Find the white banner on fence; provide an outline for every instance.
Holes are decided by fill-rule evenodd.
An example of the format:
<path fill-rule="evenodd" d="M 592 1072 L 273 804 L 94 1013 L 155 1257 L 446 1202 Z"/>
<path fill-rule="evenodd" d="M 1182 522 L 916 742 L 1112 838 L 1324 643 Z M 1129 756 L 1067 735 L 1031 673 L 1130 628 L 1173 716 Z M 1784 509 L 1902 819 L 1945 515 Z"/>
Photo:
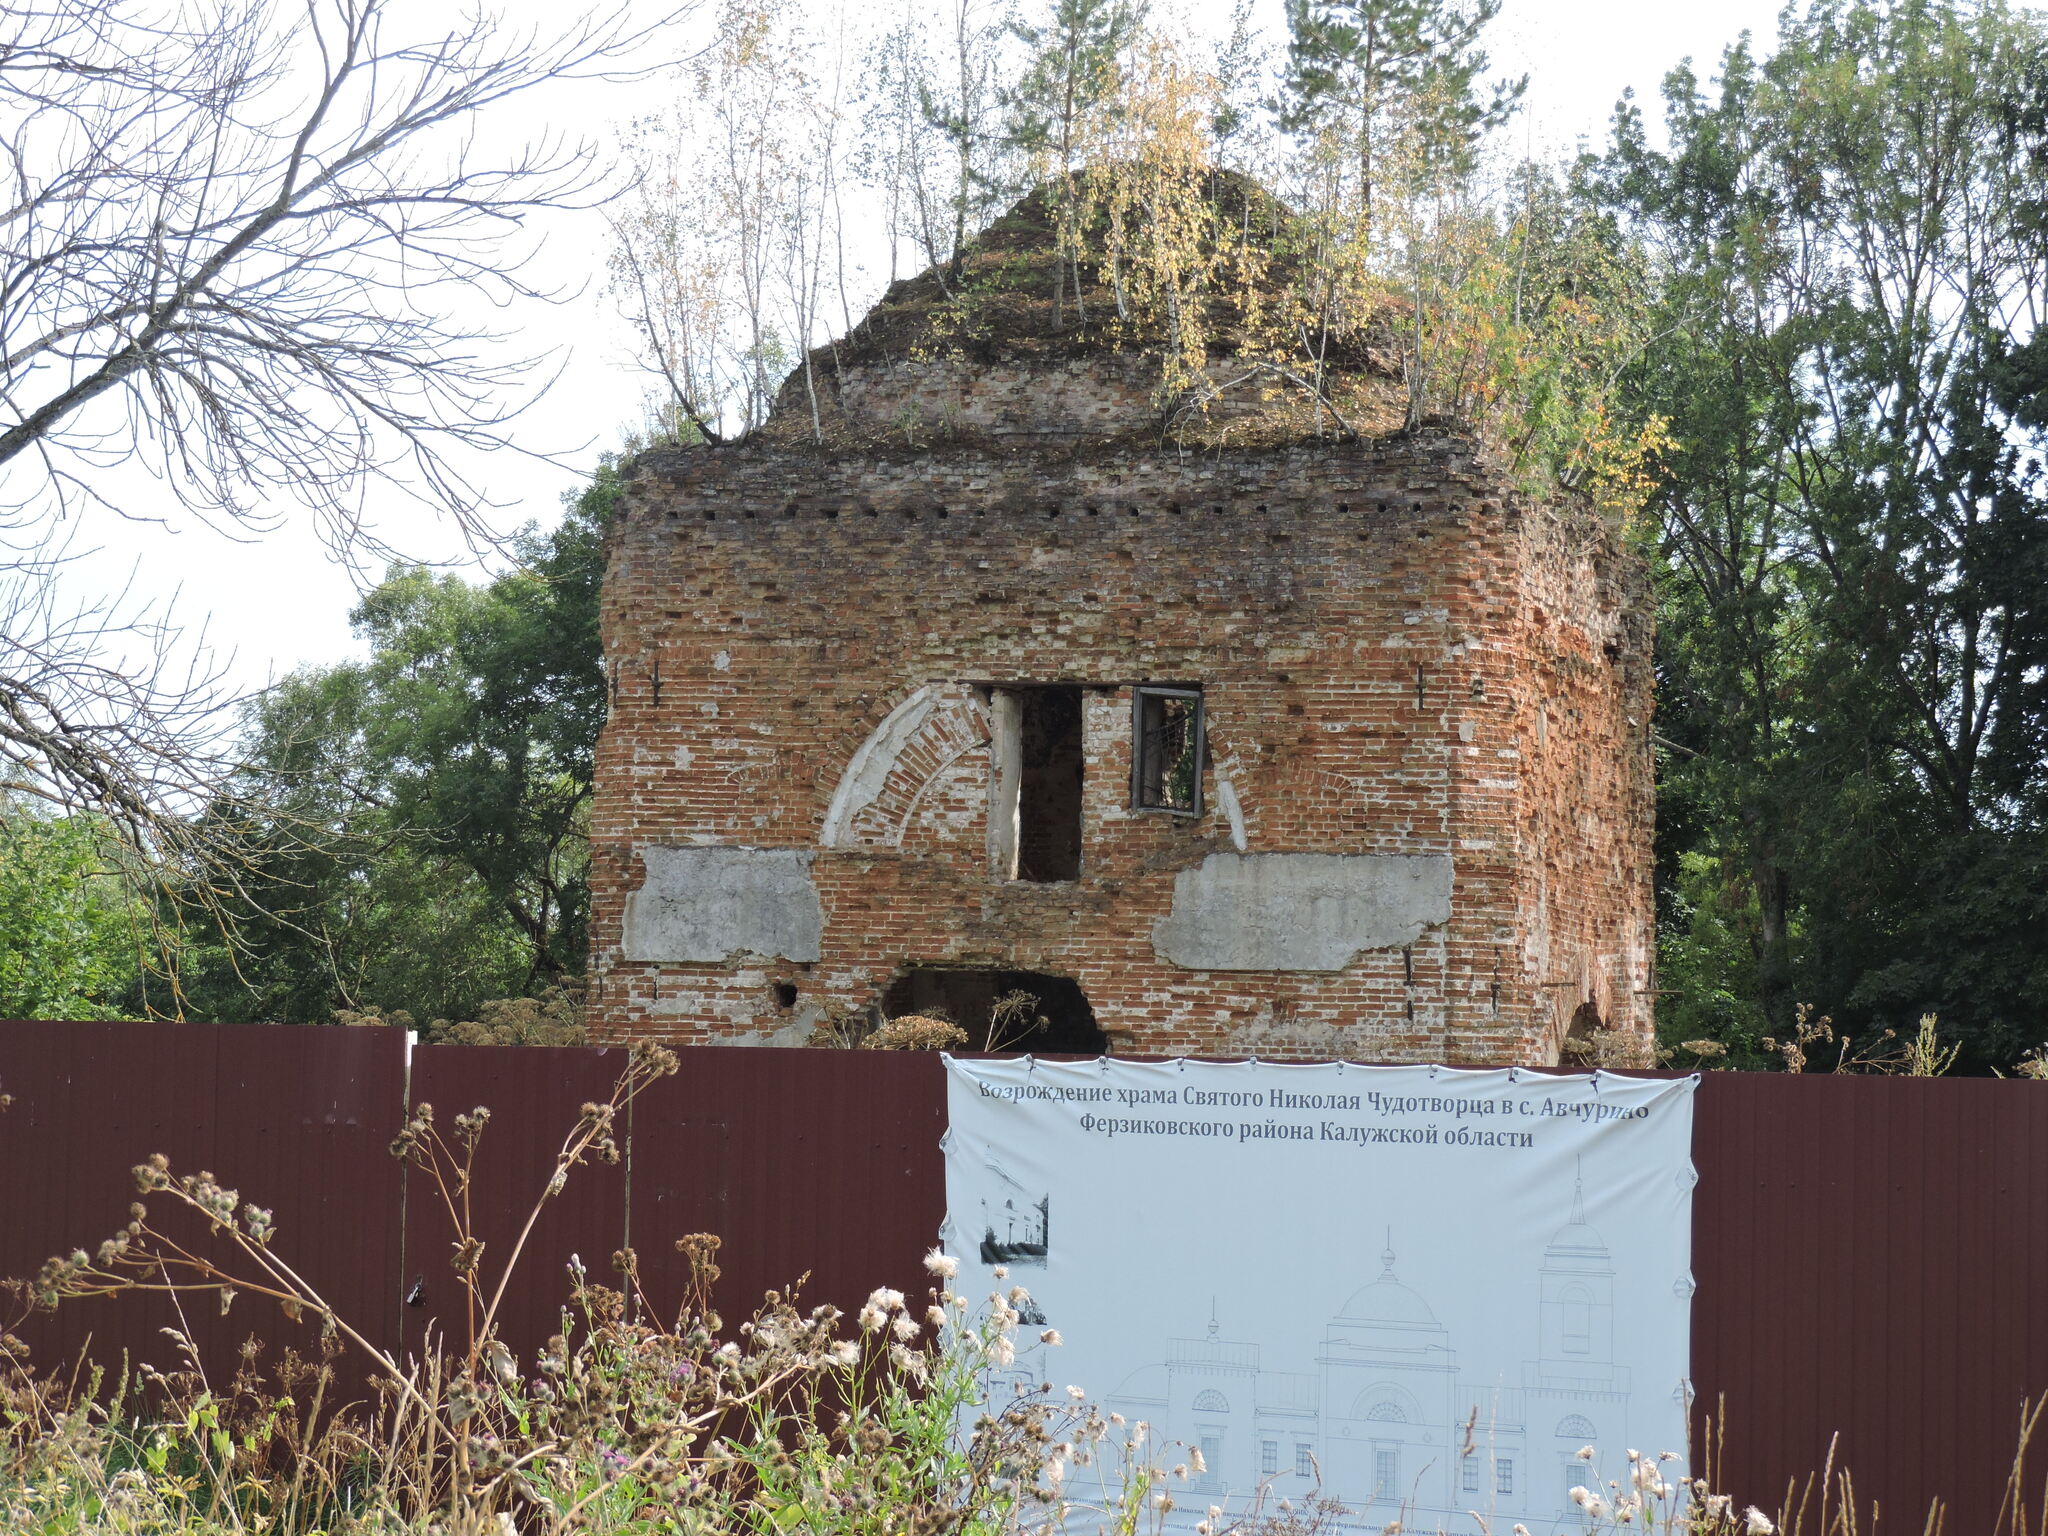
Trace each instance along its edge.
<path fill-rule="evenodd" d="M 1041 1062 L 948 1059 L 947 1248 L 961 1257 L 964 1294 L 1022 1283 L 1030 1293 L 1018 1379 L 1081 1387 L 1094 1400 L 1201 1456 L 1162 1450 L 1163 1461 L 1196 1463 L 1168 1528 L 1188 1531 L 1213 1504 L 1242 1512 L 1263 1488 L 1267 1508 L 1320 1491 L 1347 1507 L 1346 1527 L 1379 1530 L 1398 1517 L 1408 1531 L 1582 1531 L 1570 1489 L 1628 1482 L 1627 1450 L 1684 1452 L 1687 1416 L 1693 1081 L 1344 1065 Z M 1064 1338 L 1058 1347 L 1035 1342 L 1047 1326 Z"/>

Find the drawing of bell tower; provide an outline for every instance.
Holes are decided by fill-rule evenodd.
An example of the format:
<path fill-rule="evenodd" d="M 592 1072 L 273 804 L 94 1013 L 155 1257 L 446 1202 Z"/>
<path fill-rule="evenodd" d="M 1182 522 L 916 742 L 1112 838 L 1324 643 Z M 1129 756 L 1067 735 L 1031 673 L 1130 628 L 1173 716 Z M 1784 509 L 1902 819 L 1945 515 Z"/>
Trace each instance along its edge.
<path fill-rule="evenodd" d="M 1582 1180 L 1575 1178 L 1570 1217 L 1545 1249 L 1539 1270 L 1539 1359 L 1524 1364 L 1524 1384 L 1532 1475 L 1547 1481 L 1533 1484 L 1527 1507 L 1532 1511 L 1567 1510 L 1570 1486 L 1587 1481 L 1586 1467 L 1575 1459 L 1580 1447 L 1593 1443 L 1605 1453 L 1626 1443 L 1629 1370 L 1614 1361 L 1614 1270 L 1612 1253 L 1585 1217 Z M 1552 1473 L 1538 1470 L 1545 1459 L 1555 1464 Z"/>

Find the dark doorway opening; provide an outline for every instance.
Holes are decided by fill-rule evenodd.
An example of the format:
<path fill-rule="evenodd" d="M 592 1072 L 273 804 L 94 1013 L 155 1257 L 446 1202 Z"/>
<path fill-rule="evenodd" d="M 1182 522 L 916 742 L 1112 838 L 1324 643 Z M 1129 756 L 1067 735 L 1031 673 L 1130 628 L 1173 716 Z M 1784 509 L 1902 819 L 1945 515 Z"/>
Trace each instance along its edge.
<path fill-rule="evenodd" d="M 1019 793 L 1016 879 L 1043 882 L 1079 879 L 1081 866 L 1083 757 L 1082 690 L 1076 686 L 1047 686 L 1019 690 Z"/>
<path fill-rule="evenodd" d="M 1599 1033 L 1605 1025 L 1593 1000 L 1589 998 L 1577 1007 L 1569 1023 L 1566 1035 L 1560 1046 L 1560 1065 L 1581 1065 L 1593 1063 L 1597 1059 L 1599 1048 Z"/>
<path fill-rule="evenodd" d="M 1108 1043 L 1081 988 L 1070 978 L 1017 970 L 928 967 L 913 969 L 894 980 L 883 997 L 883 1011 L 890 1019 L 910 1015 L 941 1015 L 964 1029 L 968 1037 L 964 1050 L 1094 1055 L 1105 1053 Z"/>

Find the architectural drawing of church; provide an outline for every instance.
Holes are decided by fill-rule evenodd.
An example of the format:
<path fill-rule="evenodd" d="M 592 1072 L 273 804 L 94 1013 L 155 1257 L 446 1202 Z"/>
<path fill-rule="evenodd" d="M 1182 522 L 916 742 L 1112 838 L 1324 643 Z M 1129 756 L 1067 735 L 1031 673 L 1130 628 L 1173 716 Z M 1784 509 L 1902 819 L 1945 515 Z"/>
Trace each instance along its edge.
<path fill-rule="evenodd" d="M 1399 1514 L 1411 1528 L 1463 1528 L 1462 1512 L 1477 1509 L 1498 1532 L 1517 1521 L 1537 1533 L 1580 1529 L 1583 1519 L 1568 1495 L 1574 1486 L 1593 1485 L 1597 1474 L 1576 1455 L 1582 1446 L 1599 1446 L 1604 1464 L 1628 1442 L 1629 1370 L 1613 1362 L 1614 1269 L 1609 1249 L 1587 1221 L 1576 1189 L 1570 1219 L 1545 1248 L 1537 1275 L 1538 1358 L 1522 1362 L 1518 1380 L 1463 1381 L 1450 1334 L 1424 1296 L 1401 1281 L 1390 1239 L 1379 1277 L 1356 1290 L 1328 1322 L 1313 1372 L 1265 1370 L 1259 1344 L 1227 1339 L 1213 1317 L 1205 1338 L 1169 1340 L 1167 1360 L 1133 1373 L 1110 1399 L 1112 1409 L 1152 1425 L 1156 1439 L 1200 1448 L 1202 1465 L 1183 1504 L 1201 1507 L 1268 1486 L 1275 1496 L 1299 1499 L 1318 1490 L 1340 1501 L 1363 1526 L 1378 1530 Z"/>

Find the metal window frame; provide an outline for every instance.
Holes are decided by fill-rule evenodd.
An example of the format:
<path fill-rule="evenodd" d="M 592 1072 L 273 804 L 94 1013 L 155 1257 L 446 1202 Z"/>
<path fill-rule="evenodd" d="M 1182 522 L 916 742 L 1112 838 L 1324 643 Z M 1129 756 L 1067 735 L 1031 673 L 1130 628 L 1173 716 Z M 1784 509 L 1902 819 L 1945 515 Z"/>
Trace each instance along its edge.
<path fill-rule="evenodd" d="M 1190 820 L 1200 818 L 1205 812 L 1203 781 L 1206 771 L 1206 716 L 1203 690 L 1199 685 L 1171 684 L 1132 684 L 1132 707 L 1130 808 L 1133 813 L 1164 815 Z M 1145 734 L 1145 703 L 1148 698 L 1192 700 L 1195 753 L 1192 802 L 1190 808 L 1144 804 Z"/>

